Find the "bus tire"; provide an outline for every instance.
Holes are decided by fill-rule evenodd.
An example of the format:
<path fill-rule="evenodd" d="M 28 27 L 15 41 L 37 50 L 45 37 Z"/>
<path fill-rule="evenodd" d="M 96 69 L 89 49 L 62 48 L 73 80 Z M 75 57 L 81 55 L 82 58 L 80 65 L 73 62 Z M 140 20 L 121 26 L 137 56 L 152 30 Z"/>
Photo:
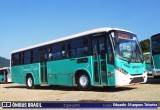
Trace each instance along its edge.
<path fill-rule="evenodd" d="M 33 77 L 30 75 L 28 76 L 27 77 L 26 81 L 27 89 L 34 89 L 35 88 L 34 81 Z"/>
<path fill-rule="evenodd" d="M 85 73 L 81 73 L 81 75 L 80 73 L 76 79 L 77 85 L 79 89 L 79 90 L 83 91 L 87 91 L 91 89 L 91 85 L 89 76 L 87 76 L 89 75 Z"/>

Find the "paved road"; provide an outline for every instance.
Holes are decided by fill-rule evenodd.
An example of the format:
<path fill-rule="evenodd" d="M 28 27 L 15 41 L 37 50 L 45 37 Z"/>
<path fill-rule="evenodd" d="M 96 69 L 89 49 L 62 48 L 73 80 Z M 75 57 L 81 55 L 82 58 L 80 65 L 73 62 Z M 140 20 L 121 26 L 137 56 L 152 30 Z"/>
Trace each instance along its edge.
<path fill-rule="evenodd" d="M 95 87 L 90 91 L 77 91 L 79 90 L 75 87 L 57 87 L 43 86 L 39 88 L 31 90 L 28 89 L 27 90 L 25 85 L 16 84 L 14 83 L 4 84 L 0 84 L 0 101 L 160 101 L 160 79 L 154 79 L 151 77 L 149 77 L 147 82 L 146 84 L 132 85 L 120 87 L 113 88 L 105 87 L 107 88 L 101 87 Z"/>

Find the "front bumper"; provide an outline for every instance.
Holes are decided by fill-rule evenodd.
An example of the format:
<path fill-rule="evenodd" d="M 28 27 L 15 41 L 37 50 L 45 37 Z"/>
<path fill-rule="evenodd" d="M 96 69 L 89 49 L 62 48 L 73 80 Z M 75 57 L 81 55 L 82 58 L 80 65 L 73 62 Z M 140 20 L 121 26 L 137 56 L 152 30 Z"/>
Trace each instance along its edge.
<path fill-rule="evenodd" d="M 160 69 L 152 69 L 152 75 L 155 76 L 160 76 Z"/>
<path fill-rule="evenodd" d="M 115 70 L 115 85 L 117 86 L 121 86 L 128 85 L 136 83 L 145 83 L 147 80 L 147 72 L 144 73 L 140 75 L 133 75 L 127 74 L 127 75 L 117 70 Z"/>

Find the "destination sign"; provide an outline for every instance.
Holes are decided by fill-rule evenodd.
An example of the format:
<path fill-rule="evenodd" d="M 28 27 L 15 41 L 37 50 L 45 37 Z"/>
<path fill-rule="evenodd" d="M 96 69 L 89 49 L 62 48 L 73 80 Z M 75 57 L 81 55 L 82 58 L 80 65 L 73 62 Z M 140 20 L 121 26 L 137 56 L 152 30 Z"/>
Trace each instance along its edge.
<path fill-rule="evenodd" d="M 130 34 L 121 33 L 117 33 L 117 34 L 119 38 L 132 39 L 132 36 L 128 35 Z"/>

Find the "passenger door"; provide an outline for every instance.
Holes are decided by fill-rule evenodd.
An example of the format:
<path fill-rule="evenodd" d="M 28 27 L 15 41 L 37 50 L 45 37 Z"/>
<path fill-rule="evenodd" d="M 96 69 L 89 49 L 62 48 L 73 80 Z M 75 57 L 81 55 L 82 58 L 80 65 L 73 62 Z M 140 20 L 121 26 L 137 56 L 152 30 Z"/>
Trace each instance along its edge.
<path fill-rule="evenodd" d="M 103 33 L 99 33 L 101 34 L 97 34 L 93 35 L 92 39 L 91 40 L 92 49 L 93 59 L 93 64 L 94 82 L 96 84 L 107 84 L 107 70 L 106 66 L 107 68 L 106 61 L 106 44 L 105 37 Z"/>
<path fill-rule="evenodd" d="M 39 55 L 40 65 L 41 79 L 41 84 L 47 84 L 48 81 L 47 78 L 48 80 L 47 75 L 47 63 L 46 65 L 47 61 L 47 57 L 48 51 L 47 53 L 47 48 L 41 48 L 39 51 Z"/>

